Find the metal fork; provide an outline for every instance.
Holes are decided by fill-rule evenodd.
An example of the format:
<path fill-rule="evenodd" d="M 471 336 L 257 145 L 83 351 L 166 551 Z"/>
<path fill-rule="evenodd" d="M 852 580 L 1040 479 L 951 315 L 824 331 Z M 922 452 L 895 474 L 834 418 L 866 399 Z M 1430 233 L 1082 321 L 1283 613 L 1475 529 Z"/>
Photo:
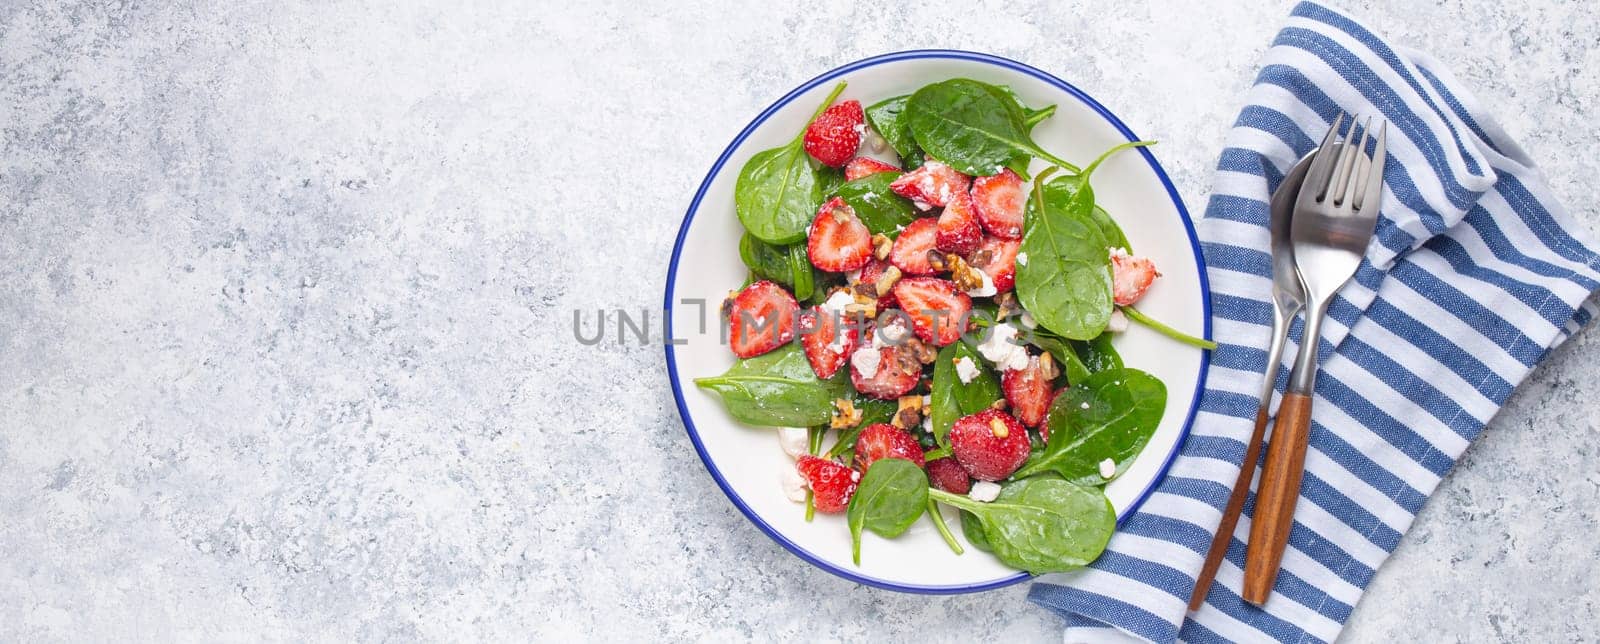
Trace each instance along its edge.
<path fill-rule="evenodd" d="M 1252 522 L 1246 560 L 1243 598 L 1253 604 L 1264 605 L 1271 593 L 1287 542 L 1300 489 L 1309 437 L 1312 395 L 1318 368 L 1317 350 L 1321 324 L 1334 295 L 1357 271 L 1376 226 L 1382 194 L 1386 125 L 1380 122 L 1371 161 L 1364 152 L 1371 137 L 1370 120 L 1358 130 L 1355 117 L 1341 136 L 1342 116 L 1336 120 L 1315 157 L 1296 200 L 1290 229 L 1296 271 L 1300 278 L 1308 308 L 1299 350 L 1268 446 Z"/>

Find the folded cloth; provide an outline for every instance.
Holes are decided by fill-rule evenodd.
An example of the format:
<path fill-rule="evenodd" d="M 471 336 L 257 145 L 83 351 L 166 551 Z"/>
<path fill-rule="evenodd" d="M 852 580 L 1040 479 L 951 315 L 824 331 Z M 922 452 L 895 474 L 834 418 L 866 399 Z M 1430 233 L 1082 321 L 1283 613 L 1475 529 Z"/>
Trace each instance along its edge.
<path fill-rule="evenodd" d="M 1200 226 L 1213 300 L 1216 351 L 1191 435 L 1156 492 L 1124 522 L 1101 558 L 1086 570 L 1041 578 L 1029 598 L 1067 618 L 1067 642 L 1094 642 L 1128 636 L 1155 641 L 1332 641 L 1378 568 L 1394 549 L 1429 495 L 1518 384 L 1548 351 L 1584 325 L 1597 311 L 1590 297 L 1600 286 L 1600 248 L 1554 199 L 1530 160 L 1435 60 L 1389 43 L 1344 14 L 1309 2 L 1298 5 L 1269 51 L 1221 156 L 1211 198 Z M 1322 357 L 1301 499 L 1275 591 L 1264 609 L 1244 603 L 1239 595 L 1253 500 L 1246 509 L 1203 610 L 1188 616 L 1185 609 L 1251 433 L 1271 319 L 1268 199 L 1292 165 L 1317 144 L 1340 112 L 1387 119 L 1388 153 L 1380 223 L 1363 265 L 1332 306 L 1317 347 Z M 1278 367 L 1280 393 L 1287 379 L 1288 359 Z"/>

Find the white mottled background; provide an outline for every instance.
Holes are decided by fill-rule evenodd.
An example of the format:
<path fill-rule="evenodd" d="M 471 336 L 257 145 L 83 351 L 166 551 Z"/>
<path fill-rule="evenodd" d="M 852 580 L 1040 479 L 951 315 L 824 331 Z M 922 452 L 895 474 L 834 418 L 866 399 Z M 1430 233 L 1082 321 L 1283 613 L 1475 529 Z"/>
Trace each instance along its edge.
<path fill-rule="evenodd" d="M 807 2 L 662 8 L 666 3 L 443 2 L 24 2 L 0 0 L 0 641 L 143 639 L 781 639 L 1056 640 L 1056 618 L 1024 602 L 1024 586 L 968 597 L 928 598 L 867 589 L 819 572 L 770 542 L 723 498 L 692 452 L 670 400 L 659 346 L 580 347 L 571 336 L 572 309 L 658 307 L 672 237 L 695 185 L 725 143 L 763 106 L 812 75 L 863 56 L 916 47 L 966 47 L 1024 60 L 1073 82 L 1111 106 L 1141 135 L 1164 142 L 1156 152 L 1196 212 L 1204 206 L 1211 166 L 1258 59 L 1289 7 L 1283 3 L 1113 2 Z M 1435 497 L 1352 619 L 1349 641 L 1567 641 L 1594 637 L 1600 488 L 1600 349 L 1591 330 L 1563 346 L 1518 394 Z M 1440 4 L 1354 2 L 1372 25 L 1449 63 L 1522 140 L 1582 222 L 1600 228 L 1593 190 L 1600 171 L 1600 22 L 1590 2 L 1457 0 Z"/>

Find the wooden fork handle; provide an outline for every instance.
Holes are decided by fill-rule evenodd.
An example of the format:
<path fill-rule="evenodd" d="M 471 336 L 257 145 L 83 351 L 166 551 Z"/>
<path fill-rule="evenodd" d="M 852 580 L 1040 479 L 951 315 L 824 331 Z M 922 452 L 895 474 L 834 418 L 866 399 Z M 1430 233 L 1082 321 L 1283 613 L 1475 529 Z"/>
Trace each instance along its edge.
<path fill-rule="evenodd" d="M 1243 598 L 1252 604 L 1264 605 L 1268 599 L 1278 574 L 1293 522 L 1294 511 L 1299 497 L 1310 430 L 1311 400 L 1307 394 L 1289 393 L 1283 397 L 1271 439 L 1266 451 L 1266 459 L 1257 493 L 1244 574 Z"/>
<path fill-rule="evenodd" d="M 1188 611 L 1197 611 L 1203 604 L 1231 542 L 1259 461 L 1268 417 L 1267 405 L 1263 404 L 1258 410 L 1253 431 L 1247 444 L 1241 469 L 1229 497 L 1213 540 L 1189 602 Z"/>

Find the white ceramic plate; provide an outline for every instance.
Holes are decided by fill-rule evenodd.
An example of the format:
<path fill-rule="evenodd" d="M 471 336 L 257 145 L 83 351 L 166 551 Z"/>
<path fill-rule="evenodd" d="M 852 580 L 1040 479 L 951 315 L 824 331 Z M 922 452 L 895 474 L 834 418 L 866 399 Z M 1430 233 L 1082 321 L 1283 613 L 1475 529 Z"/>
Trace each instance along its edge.
<path fill-rule="evenodd" d="M 1040 70 L 1006 59 L 963 51 L 925 50 L 890 54 L 858 61 L 823 74 L 784 96 L 740 132 L 711 168 L 683 219 L 666 280 L 667 336 L 683 343 L 665 347 L 669 376 L 684 425 L 708 469 L 732 502 L 765 533 L 800 557 L 828 571 L 861 583 L 905 592 L 956 593 L 986 590 L 1021 581 L 1028 576 L 1001 564 L 990 555 L 969 547 L 965 555 L 954 555 L 925 518 L 894 541 L 865 534 L 860 567 L 851 563 L 849 534 L 842 515 L 817 515 L 813 523 L 804 522 L 802 506 L 788 501 L 779 484 L 782 473 L 793 466 L 771 429 L 743 426 L 730 418 L 715 394 L 698 389 L 691 380 L 724 372 L 735 359 L 720 339 L 717 309 L 730 290 L 741 286 L 747 274 L 737 252 L 742 230 L 734 211 L 733 191 L 738 171 L 753 154 L 791 140 L 838 80 L 849 82 L 840 100 L 856 98 L 865 106 L 955 76 L 1010 86 L 1028 106 L 1058 105 L 1057 113 L 1034 130 L 1035 141 L 1056 155 L 1083 165 L 1114 144 L 1138 139 L 1112 113 L 1076 88 Z M 1103 165 L 1092 178 L 1098 201 L 1122 226 L 1137 254 L 1152 257 L 1163 274 L 1139 304 L 1141 310 L 1182 330 L 1210 336 L 1209 291 L 1192 222 L 1171 183 L 1148 150 L 1122 153 Z M 1121 518 L 1132 512 L 1161 479 L 1189 428 L 1210 356 L 1136 325 L 1114 341 L 1126 364 L 1158 376 L 1168 388 L 1168 406 L 1156 434 L 1132 467 L 1105 490 Z M 945 509 L 954 534 L 962 536 L 955 510 Z M 1035 160 L 1034 173 L 1045 167 Z"/>

